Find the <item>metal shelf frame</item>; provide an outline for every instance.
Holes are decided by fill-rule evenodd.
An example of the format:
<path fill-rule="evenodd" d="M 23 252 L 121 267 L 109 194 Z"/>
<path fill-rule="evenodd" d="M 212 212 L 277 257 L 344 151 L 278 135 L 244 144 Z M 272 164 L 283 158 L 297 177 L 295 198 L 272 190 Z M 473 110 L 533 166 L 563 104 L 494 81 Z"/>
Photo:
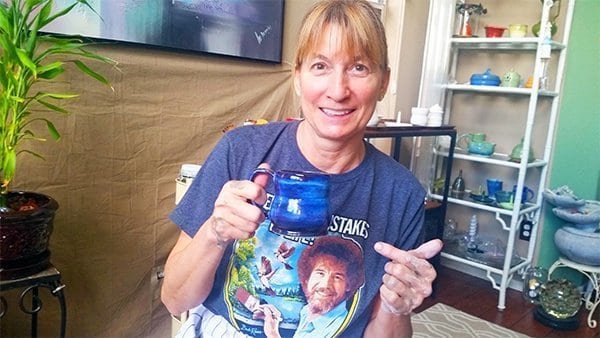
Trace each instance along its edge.
<path fill-rule="evenodd" d="M 543 199 L 542 193 L 545 188 L 558 114 L 569 35 L 576 0 L 567 0 L 562 41 L 552 41 L 542 31 L 539 37 L 513 38 L 460 38 L 452 37 L 456 0 L 431 0 L 419 99 L 419 103 L 426 102 L 439 102 L 444 104 L 444 124 L 457 123 L 450 120 L 453 95 L 474 94 L 487 94 L 491 103 L 498 96 L 512 96 L 517 99 L 528 100 L 526 121 L 523 132 L 523 157 L 521 162 L 511 162 L 507 154 L 495 153 L 488 158 L 469 154 L 461 149 L 454 149 L 453 156 L 455 160 L 476 162 L 491 166 L 513 168 L 518 173 L 516 194 L 513 211 L 453 197 L 447 198 L 448 206 L 457 205 L 494 214 L 498 222 L 507 234 L 507 241 L 504 260 L 500 267 L 471 260 L 451 250 L 442 253 L 442 257 L 485 271 L 492 284 L 493 288 L 499 290 L 498 303 L 497 307 L 502 311 L 506 306 L 506 289 L 516 273 L 522 274 L 532 262 L 537 240 L 538 227 Z M 534 54 L 534 72 L 532 88 L 512 88 L 459 84 L 448 80 L 455 78 L 460 50 L 474 50 L 481 53 L 488 53 L 495 50 L 508 50 L 526 54 Z M 538 99 L 551 100 L 547 130 L 544 150 L 541 157 L 529 161 L 528 154 L 530 149 Z M 540 77 L 543 72 L 543 50 L 549 43 L 553 58 L 558 58 L 554 86 L 544 90 L 540 89 Z M 533 223 L 532 233 L 527 248 L 527 255 L 515 263 L 515 246 L 520 222 L 523 217 L 528 217 Z M 531 203 L 521 204 L 522 192 L 528 170 L 540 170 L 536 198 Z M 448 149 L 441 149 L 434 144 L 434 166 L 441 168 L 448 153 Z M 543 0 L 541 17 L 542 27 L 547 23 L 554 0 Z M 439 199 L 441 196 L 433 194 L 433 198 Z"/>

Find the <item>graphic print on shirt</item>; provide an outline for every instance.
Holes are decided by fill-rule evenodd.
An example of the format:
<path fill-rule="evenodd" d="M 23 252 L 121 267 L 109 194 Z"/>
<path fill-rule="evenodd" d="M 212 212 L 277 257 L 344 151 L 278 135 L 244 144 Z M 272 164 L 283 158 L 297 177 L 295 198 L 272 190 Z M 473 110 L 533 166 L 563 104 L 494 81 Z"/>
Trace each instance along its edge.
<path fill-rule="evenodd" d="M 267 336 L 274 330 L 282 337 L 334 337 L 346 328 L 354 315 L 365 279 L 363 250 L 354 240 L 335 236 L 325 236 L 313 238 L 293 238 L 279 235 L 269 231 L 270 222 L 268 218 L 257 230 L 255 236 L 247 240 L 236 242 L 228 268 L 228 275 L 224 291 L 225 301 L 229 309 L 229 321 L 243 333 L 252 336 Z"/>

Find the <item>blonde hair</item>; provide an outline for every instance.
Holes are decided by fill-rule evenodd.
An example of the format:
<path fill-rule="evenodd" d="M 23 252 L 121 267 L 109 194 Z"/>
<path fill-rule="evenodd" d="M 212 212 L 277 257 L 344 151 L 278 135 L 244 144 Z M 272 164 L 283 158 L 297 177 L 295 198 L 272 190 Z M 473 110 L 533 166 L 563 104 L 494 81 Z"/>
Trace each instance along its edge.
<path fill-rule="evenodd" d="M 331 0 L 329 1 L 321 1 L 315 4 L 304 17 L 300 31 L 298 46 L 295 58 L 295 69 L 298 70 L 314 50 L 319 42 L 325 27 L 337 27 L 346 38 L 341 42 L 340 49 L 346 52 L 363 57 L 386 71 L 388 67 L 387 44 L 384 27 L 376 10 L 366 0 Z"/>

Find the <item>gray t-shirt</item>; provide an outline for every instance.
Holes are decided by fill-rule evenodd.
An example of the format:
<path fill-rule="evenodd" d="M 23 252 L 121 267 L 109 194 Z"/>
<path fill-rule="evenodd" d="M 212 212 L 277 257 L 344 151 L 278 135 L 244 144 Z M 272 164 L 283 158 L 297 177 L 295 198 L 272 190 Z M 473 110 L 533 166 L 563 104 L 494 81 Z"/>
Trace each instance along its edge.
<path fill-rule="evenodd" d="M 344 321 L 336 321 L 340 327 L 334 332 L 337 337 L 361 337 L 370 317 L 372 302 L 381 284 L 387 259 L 374 251 L 373 246 L 377 241 L 383 241 L 405 250 L 413 249 L 422 242 L 421 232 L 424 216 L 424 190 L 412 174 L 403 166 L 365 141 L 366 156 L 357 168 L 345 173 L 331 176 L 330 204 L 331 219 L 327 235 L 340 237 L 359 247 L 362 253 L 364 271 L 360 271 L 366 283 L 345 298 L 348 310 Z M 255 306 L 247 306 L 256 303 L 273 305 L 282 313 L 283 319 L 279 326 L 282 337 L 292 337 L 300 321 L 300 312 L 307 302 L 297 270 L 302 251 L 318 239 L 303 239 L 284 236 L 268 231 L 270 222 L 267 218 L 251 240 L 239 241 L 228 247 L 217 270 L 213 289 L 204 304 L 211 311 L 224 317 L 242 332 L 251 336 L 263 336 L 263 321 Z M 307 161 L 300 151 L 295 138 L 299 122 L 274 122 L 266 125 L 240 127 L 226 133 L 209 156 L 186 194 L 169 217 L 192 237 L 212 213 L 216 198 L 226 181 L 249 179 L 253 171 L 260 163 L 267 162 L 275 170 L 320 171 Z M 274 254 L 282 246 L 295 249 L 285 262 L 278 261 Z M 270 184 L 266 190 L 271 198 L 274 191 Z M 270 272 L 265 279 L 265 261 Z M 203 264 L 200 260 L 189 264 Z"/>

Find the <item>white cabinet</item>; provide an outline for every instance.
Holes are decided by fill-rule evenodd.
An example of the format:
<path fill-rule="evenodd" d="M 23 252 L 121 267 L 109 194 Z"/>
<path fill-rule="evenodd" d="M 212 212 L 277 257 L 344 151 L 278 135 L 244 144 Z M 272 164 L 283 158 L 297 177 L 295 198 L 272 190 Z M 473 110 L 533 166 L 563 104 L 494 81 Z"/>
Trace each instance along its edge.
<path fill-rule="evenodd" d="M 541 216 L 542 196 L 547 177 L 559 107 L 559 101 L 569 33 L 575 0 L 563 0 L 563 24 L 560 28 L 562 37 L 561 42 L 546 40 L 542 30 L 539 37 L 508 38 L 452 37 L 456 2 L 452 0 L 431 0 L 430 13 L 419 102 L 421 106 L 429 106 L 435 103 L 443 103 L 445 124 L 455 125 L 459 133 L 482 132 L 492 136 L 491 141 L 497 143 L 496 150 L 490 157 L 481 157 L 456 148 L 454 155 L 454 171 L 462 170 L 472 180 L 467 188 L 476 189 L 480 184 L 485 189 L 485 177 L 499 177 L 505 182 L 504 190 L 512 190 L 513 184 L 517 186 L 513 209 L 504 209 L 494 203 L 483 204 L 468 198 L 448 198 L 448 211 L 455 209 L 467 219 L 473 214 L 485 214 L 490 220 L 487 225 L 494 227 L 502 236 L 500 243 L 505 254 L 498 259 L 477 259 L 465 254 L 465 248 L 455 242 L 446 244 L 442 257 L 468 267 L 483 270 L 495 289 L 499 290 L 498 309 L 505 309 L 506 289 L 515 275 L 523 272 L 532 262 L 537 240 L 538 225 Z M 521 74 L 527 81 L 528 74 L 532 74 L 533 83 L 531 88 L 514 88 L 491 86 L 476 86 L 469 84 L 469 75 L 476 69 L 481 73 L 490 67 L 490 63 L 505 63 L 513 59 L 521 65 Z M 432 159 L 438 172 L 442 171 L 448 151 L 434 145 Z M 513 162 L 509 160 L 510 149 L 523 137 L 522 162 Z M 541 22 L 547 22 L 553 0 L 535 1 L 540 4 Z M 528 242 L 519 239 L 519 229 L 522 222 L 533 227 Z M 550 84 L 543 90 L 539 88 L 545 65 L 550 65 Z M 534 199 L 521 205 L 523 186 L 527 186 L 536 192 Z M 507 0 L 500 2 L 487 2 L 497 8 L 507 6 L 517 8 L 522 0 Z M 492 69 L 500 78 L 508 68 Z M 531 22 L 540 21 L 539 13 L 531 13 Z M 527 159 L 531 146 L 535 155 L 534 159 Z M 429 192 L 432 198 L 439 199 L 443 197 Z M 519 136 L 507 137 L 510 131 Z M 480 234 L 484 236 L 485 229 L 480 229 Z"/>

